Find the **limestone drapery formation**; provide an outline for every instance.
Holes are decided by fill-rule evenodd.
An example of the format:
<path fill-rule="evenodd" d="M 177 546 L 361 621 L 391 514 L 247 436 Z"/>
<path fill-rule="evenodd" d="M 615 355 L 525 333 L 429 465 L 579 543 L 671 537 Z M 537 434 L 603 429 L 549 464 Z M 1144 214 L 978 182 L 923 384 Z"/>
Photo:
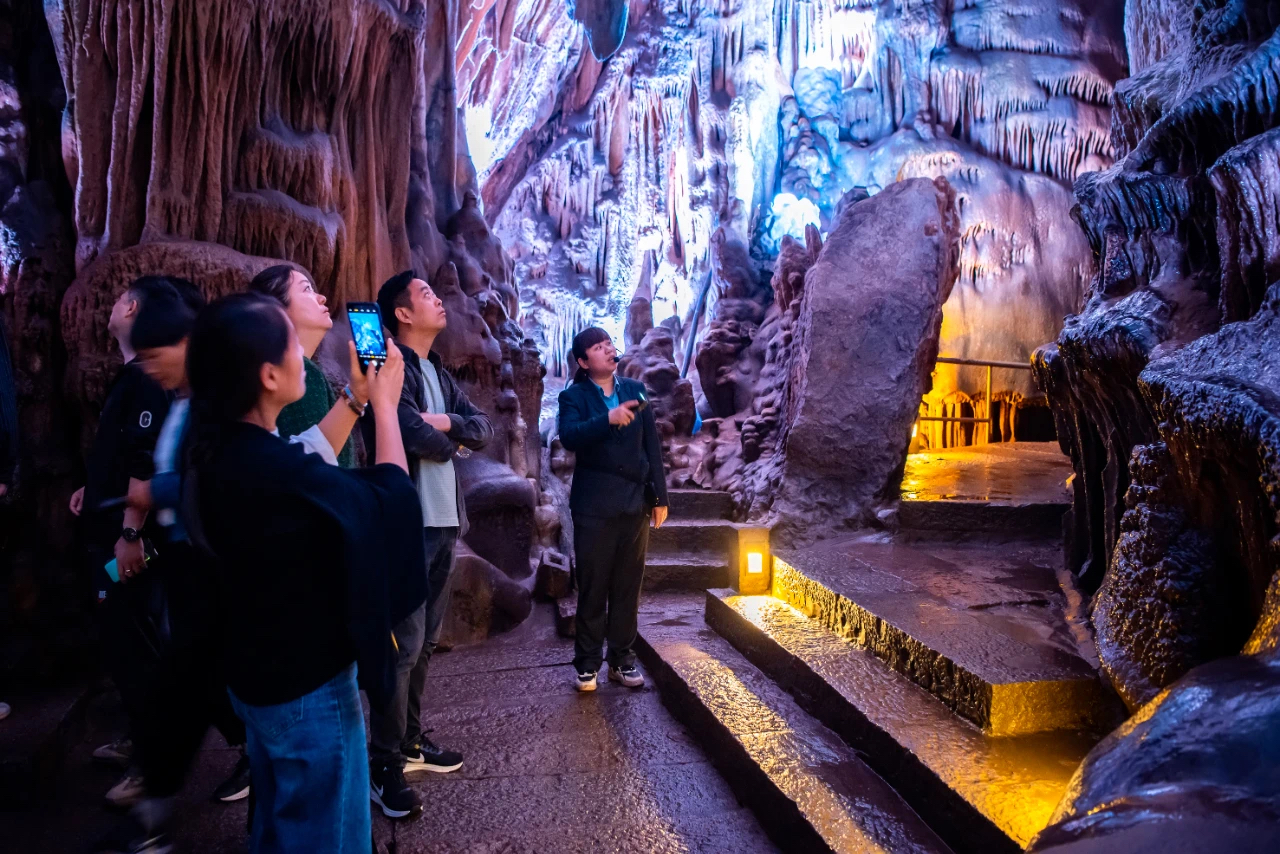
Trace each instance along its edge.
<path fill-rule="evenodd" d="M 1125 73 L 1121 4 L 1086 0 L 1032 7 L 995 0 L 967 3 L 873 3 L 860 0 L 649 0 L 630 2 L 626 36 L 617 52 L 601 63 L 577 22 L 585 3 L 470 0 L 472 19 L 459 50 L 459 93 L 486 214 L 515 256 L 526 327 L 549 357 L 562 353 L 573 330 L 594 322 L 620 337 L 626 310 L 641 278 L 651 282 L 655 321 L 670 319 L 699 335 L 713 314 L 697 308 L 702 281 L 715 262 L 711 237 L 722 227 L 730 239 L 754 249 L 760 270 L 768 269 L 785 233 L 800 239 L 807 225 L 830 228 L 838 201 L 855 186 L 877 192 L 899 178 L 945 176 L 957 194 L 961 226 L 961 274 L 945 316 L 942 350 L 951 355 L 1019 361 L 1057 334 L 1064 316 L 1077 310 L 1093 267 L 1088 245 L 1070 219 L 1069 182 L 1082 172 L 1110 165 L 1109 110 L 1113 83 Z M 963 385 L 977 392 L 979 372 L 943 367 L 936 378 L 938 395 Z M 997 388 L 1034 396 L 1024 371 L 997 375 Z M 708 401 L 703 416 L 726 415 L 724 402 Z M 593 2 L 596 12 L 626 4 Z"/>
<path fill-rule="evenodd" d="M 1280 817 L 1272 759 L 1277 706 L 1276 654 L 1280 577 L 1277 443 L 1280 439 L 1280 288 L 1273 226 L 1280 182 L 1272 149 L 1276 124 L 1280 17 L 1269 2 L 1131 2 L 1125 26 L 1135 75 L 1116 87 L 1112 132 L 1119 163 L 1077 181 L 1078 217 L 1099 259 L 1084 311 L 1068 320 L 1056 343 L 1037 352 L 1036 369 L 1050 396 L 1063 448 L 1071 455 L 1076 474 L 1068 559 L 1088 588 L 1098 588 L 1092 612 L 1103 669 L 1134 715 L 1087 757 L 1036 851 L 1208 850 L 1266 848 Z"/>
<path fill-rule="evenodd" d="M 133 277 L 150 272 L 191 277 L 211 298 L 241 288 L 256 271 L 280 258 L 304 265 L 333 306 L 373 297 L 381 281 L 407 267 L 435 281 L 450 308 L 450 328 L 438 348 L 473 399 L 494 416 L 495 438 L 484 458 L 500 471 L 471 476 L 479 460 L 459 464 L 469 493 L 484 479 L 485 494 L 476 496 L 477 539 L 500 517 L 522 530 L 500 554 L 480 551 L 510 577 L 528 576 L 538 473 L 541 465 L 537 433 L 542 371 L 536 349 L 515 323 L 518 304 L 510 261 L 466 191 L 471 174 L 457 126 L 455 45 L 467 20 L 456 2 L 361 0 L 243 2 L 239 0 L 64 0 L 24 19 L 12 34 L 52 45 L 44 78 L 27 79 L 23 97 L 57 91 L 63 120 L 31 128 L 31 149 L 61 151 L 62 169 L 73 190 L 63 199 L 40 191 L 19 168 L 12 200 L 37 199 L 32 214 L 11 203 L 4 211 L 4 228 L 19 237 L 5 243 L 6 299 L 43 350 L 41 368 L 72 397 L 62 415 L 79 413 L 88 438 L 119 357 L 105 329 L 110 305 Z M 49 525 L 63 524 L 77 453 L 72 441 L 49 452 L 66 472 L 46 517 Z M 319 355 L 327 373 L 342 377 L 345 324 L 338 323 Z M 60 247 L 50 227 L 66 220 L 75 231 Z M 31 431 L 43 441 L 56 441 L 57 431 Z M 26 322 L 29 305 L 41 309 Z M 57 360 L 65 346 L 65 372 Z"/>

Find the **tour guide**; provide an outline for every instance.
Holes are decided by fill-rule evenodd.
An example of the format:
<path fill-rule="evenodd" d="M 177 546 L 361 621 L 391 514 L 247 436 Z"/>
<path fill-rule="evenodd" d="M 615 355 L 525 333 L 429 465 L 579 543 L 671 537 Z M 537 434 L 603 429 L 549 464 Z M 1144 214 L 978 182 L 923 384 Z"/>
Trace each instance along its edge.
<path fill-rule="evenodd" d="M 605 330 L 591 326 L 574 337 L 572 351 L 579 367 L 572 385 L 559 395 L 559 433 L 563 446 L 577 455 L 569 502 L 573 520 L 578 592 L 575 650 L 576 687 L 580 691 L 595 691 L 605 638 L 608 642 L 609 678 L 633 689 L 643 685 L 643 677 L 634 665 L 638 611 L 650 517 L 656 529 L 667 519 L 668 503 L 659 434 L 641 382 L 615 375 L 616 349 Z"/>

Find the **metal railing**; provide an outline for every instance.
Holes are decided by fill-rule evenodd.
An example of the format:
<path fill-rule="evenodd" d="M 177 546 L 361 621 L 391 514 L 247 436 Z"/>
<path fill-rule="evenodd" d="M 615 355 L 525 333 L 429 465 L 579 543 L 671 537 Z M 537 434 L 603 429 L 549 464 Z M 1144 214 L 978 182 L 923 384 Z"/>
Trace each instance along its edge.
<path fill-rule="evenodd" d="M 1031 371 L 1031 365 L 1027 363 L 947 357 L 939 356 L 936 361 L 939 364 L 951 364 L 963 366 L 986 368 L 986 387 L 985 400 L 988 411 L 988 418 L 952 416 L 919 416 L 916 421 L 980 424 L 985 423 L 988 427 L 988 442 L 996 431 L 995 407 L 992 398 L 992 370 L 996 368 L 1023 370 Z"/>

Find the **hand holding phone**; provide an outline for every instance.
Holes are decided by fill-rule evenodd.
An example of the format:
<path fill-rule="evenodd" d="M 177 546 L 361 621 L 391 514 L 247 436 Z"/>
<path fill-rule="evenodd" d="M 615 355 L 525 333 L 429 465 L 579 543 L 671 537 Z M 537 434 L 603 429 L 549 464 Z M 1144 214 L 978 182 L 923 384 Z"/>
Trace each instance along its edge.
<path fill-rule="evenodd" d="M 386 339 L 384 346 L 387 351 L 387 358 L 377 369 L 367 371 L 366 375 L 368 383 L 369 404 L 378 418 L 380 413 L 394 413 L 399 404 L 404 378 L 404 361 L 401 352 L 391 339 Z"/>
<path fill-rule="evenodd" d="M 388 352 L 385 334 L 379 308 L 376 302 L 352 302 L 347 304 L 347 312 L 357 355 L 366 374 L 370 364 L 381 365 L 387 361 Z"/>

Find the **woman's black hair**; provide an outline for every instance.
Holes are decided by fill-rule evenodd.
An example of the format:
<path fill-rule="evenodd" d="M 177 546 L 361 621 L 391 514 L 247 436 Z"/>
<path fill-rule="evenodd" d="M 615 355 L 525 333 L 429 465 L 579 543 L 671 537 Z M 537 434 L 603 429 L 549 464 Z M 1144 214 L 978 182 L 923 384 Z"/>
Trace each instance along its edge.
<path fill-rule="evenodd" d="M 587 360 L 587 350 L 603 341 L 611 340 L 611 336 L 603 329 L 599 327 L 588 327 L 577 334 L 574 338 L 572 344 L 572 352 L 577 368 L 572 382 L 577 383 L 587 380 L 590 373 L 578 363 L 578 360 Z"/>
<path fill-rule="evenodd" d="M 287 263 L 274 265 L 263 270 L 255 276 L 248 286 L 248 291 L 273 298 L 286 308 L 290 305 L 290 286 L 293 272 L 296 272 L 304 276 L 314 289 L 315 282 L 307 271 L 298 265 Z"/>
<path fill-rule="evenodd" d="M 261 395 L 261 368 L 264 363 L 282 364 L 290 336 L 290 324 L 277 300 L 255 293 L 242 293 L 224 297 L 211 304 L 200 314 L 191 333 L 187 356 L 187 369 L 193 413 L 198 413 L 203 422 L 226 423 L 240 419 L 256 405 Z"/>
<path fill-rule="evenodd" d="M 145 276 L 133 281 L 128 290 L 138 304 L 138 312 L 130 332 L 130 344 L 135 351 L 176 345 L 189 336 L 199 312 L 204 306 L 204 299 L 198 288 L 187 279 L 165 276 Z"/>

